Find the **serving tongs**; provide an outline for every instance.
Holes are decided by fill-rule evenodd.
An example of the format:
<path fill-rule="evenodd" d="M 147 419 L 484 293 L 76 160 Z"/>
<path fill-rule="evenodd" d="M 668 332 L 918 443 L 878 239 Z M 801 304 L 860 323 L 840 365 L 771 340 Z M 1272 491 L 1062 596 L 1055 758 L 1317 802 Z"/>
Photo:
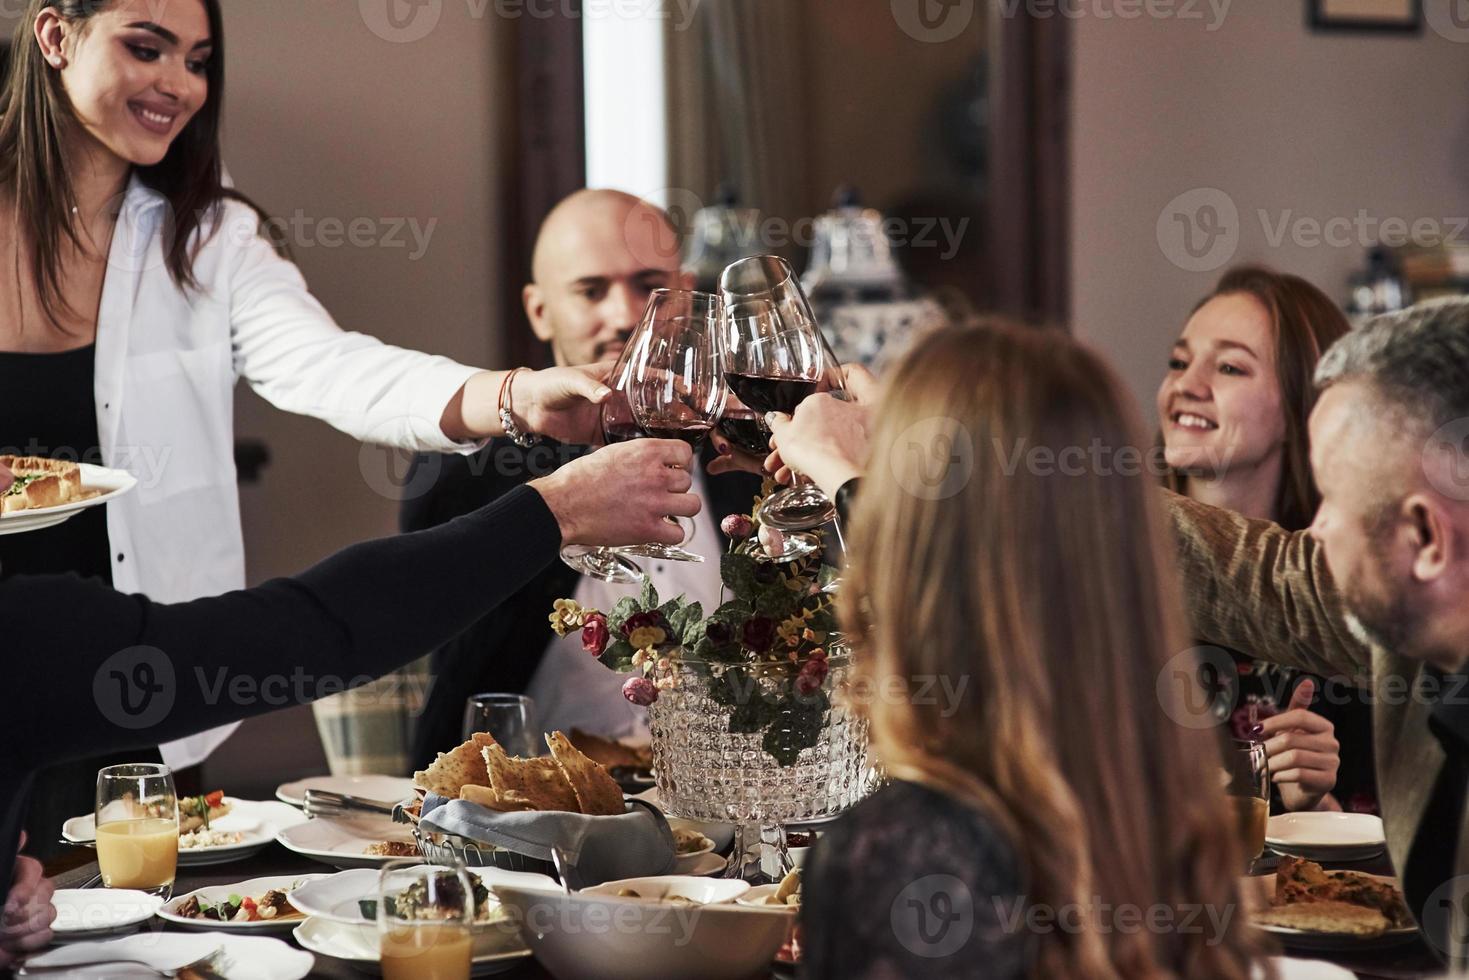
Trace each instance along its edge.
<path fill-rule="evenodd" d="M 304 794 L 303 805 L 304 812 L 311 817 L 329 817 L 351 812 L 363 812 L 388 816 L 398 819 L 397 814 L 402 805 L 380 801 L 319 789 L 307 789 Z"/>

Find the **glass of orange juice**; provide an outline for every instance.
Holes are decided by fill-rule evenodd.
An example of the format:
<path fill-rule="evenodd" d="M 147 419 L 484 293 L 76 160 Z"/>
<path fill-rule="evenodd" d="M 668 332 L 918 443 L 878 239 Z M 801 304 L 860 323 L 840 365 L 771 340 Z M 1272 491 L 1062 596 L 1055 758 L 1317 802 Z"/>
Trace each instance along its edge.
<path fill-rule="evenodd" d="M 1270 776 L 1265 746 L 1262 742 L 1244 741 L 1233 741 L 1227 750 L 1228 774 L 1227 792 L 1233 808 L 1241 844 L 1247 863 L 1247 871 L 1263 853 L 1269 816 Z"/>
<path fill-rule="evenodd" d="M 387 863 L 380 871 L 377 908 L 382 974 L 385 980 L 469 980 L 473 945 L 472 926 L 475 915 L 472 881 L 463 867 L 425 865 L 409 859 Z"/>
<path fill-rule="evenodd" d="M 96 842 L 97 856 L 104 886 L 140 890 L 166 898 L 170 897 L 176 873 L 178 848 L 178 805 L 172 773 L 167 766 L 156 764 L 127 764 L 103 768 L 98 772 L 96 799 Z"/>

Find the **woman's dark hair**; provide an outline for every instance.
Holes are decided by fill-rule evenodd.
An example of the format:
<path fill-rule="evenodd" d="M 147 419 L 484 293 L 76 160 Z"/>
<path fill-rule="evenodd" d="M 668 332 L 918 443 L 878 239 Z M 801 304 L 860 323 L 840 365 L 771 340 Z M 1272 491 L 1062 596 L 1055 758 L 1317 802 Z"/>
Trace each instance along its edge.
<path fill-rule="evenodd" d="M 1312 380 L 1317 364 L 1327 349 L 1350 331 L 1350 325 L 1340 308 L 1322 291 L 1304 279 L 1258 266 L 1241 266 L 1227 270 L 1213 290 L 1194 307 L 1194 314 L 1213 299 L 1234 294 L 1251 296 L 1267 311 L 1272 325 L 1277 381 L 1280 388 L 1285 427 L 1285 443 L 1281 482 L 1275 501 L 1275 521 L 1290 531 L 1308 527 L 1321 500 L 1309 464 L 1309 441 L 1307 423 L 1318 394 Z M 1163 482 L 1171 489 L 1186 494 L 1187 475 L 1171 469 Z"/>
<path fill-rule="evenodd" d="M 37 286 L 43 308 L 51 322 L 60 327 L 59 312 L 72 312 L 61 288 L 61 254 L 66 241 L 83 248 L 73 217 L 77 201 L 64 150 L 68 128 L 77 125 L 57 71 L 46 62 L 32 34 L 39 13 L 50 7 L 69 23 L 80 25 L 109 7 L 113 0 L 31 0 L 13 35 L 8 68 L 0 95 L 0 186 L 14 196 L 19 241 L 29 244 L 37 273 Z M 207 99 L 157 164 L 133 169 L 141 182 L 167 199 L 171 223 L 162 230 L 167 269 L 180 288 L 197 287 L 192 260 L 205 240 L 199 234 L 225 198 L 246 199 L 223 186 L 219 139 L 220 114 L 224 99 L 225 46 L 219 0 L 200 0 L 206 9 L 213 52 L 206 62 Z"/>

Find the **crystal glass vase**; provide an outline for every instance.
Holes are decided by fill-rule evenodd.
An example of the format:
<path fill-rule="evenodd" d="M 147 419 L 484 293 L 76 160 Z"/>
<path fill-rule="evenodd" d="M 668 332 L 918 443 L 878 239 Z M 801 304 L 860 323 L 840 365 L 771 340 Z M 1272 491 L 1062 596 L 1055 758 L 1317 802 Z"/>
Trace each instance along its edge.
<path fill-rule="evenodd" d="M 830 671 L 824 685 L 829 705 L 818 714 L 815 743 L 801 749 L 792 765 L 782 765 L 765 747 L 766 730 L 744 733 L 730 733 L 732 708 L 709 697 L 709 665 L 681 661 L 672 667 L 673 687 L 662 690 L 649 712 L 655 775 L 662 807 L 668 815 L 694 820 L 735 824 L 737 830 L 729 877 L 744 875 L 743 855 L 758 828 L 760 841 L 778 850 L 784 868 L 791 866 L 785 850 L 785 825 L 816 823 L 834 817 L 860 800 L 872 788 L 866 723 L 849 704 L 845 686 L 850 664 L 845 650 L 829 656 Z M 751 691 L 751 697 L 770 696 L 778 683 L 773 680 Z M 797 720 L 776 715 L 773 727 L 795 724 Z"/>

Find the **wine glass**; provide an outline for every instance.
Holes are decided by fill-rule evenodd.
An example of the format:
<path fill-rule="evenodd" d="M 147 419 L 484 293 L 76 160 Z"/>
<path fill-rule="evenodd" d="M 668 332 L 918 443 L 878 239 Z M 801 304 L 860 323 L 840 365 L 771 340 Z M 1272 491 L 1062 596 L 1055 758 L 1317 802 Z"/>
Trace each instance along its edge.
<path fill-rule="evenodd" d="M 641 326 L 642 338 L 629 363 L 624 391 L 633 427 L 645 437 L 681 439 L 697 453 L 721 416 L 727 393 L 715 349 L 722 316 L 721 299 L 709 293 L 675 289 L 654 290 Z M 651 558 L 702 562 L 703 557 L 682 547 L 651 544 L 625 549 L 628 553 Z M 695 523 L 687 518 L 685 544 L 693 539 Z"/>
<path fill-rule="evenodd" d="M 1263 854 L 1269 813 L 1270 785 L 1268 764 L 1264 742 L 1232 740 L 1226 751 L 1228 781 L 1226 790 L 1235 813 L 1240 841 L 1249 866 Z"/>
<path fill-rule="evenodd" d="M 179 838 L 178 803 L 171 769 L 161 764 L 126 764 L 102 768 L 97 775 L 95 822 L 97 859 L 104 887 L 140 890 L 166 899 L 170 897 L 176 874 Z"/>
<path fill-rule="evenodd" d="M 609 381 L 612 392 L 602 404 L 601 425 L 604 441 L 609 445 L 643 437 L 637 427 L 626 398 L 625 387 L 635 349 L 646 341 L 640 324 L 623 349 L 613 368 Z M 642 568 L 627 557 L 627 549 L 581 545 L 569 545 L 561 548 L 560 555 L 563 562 L 583 575 L 619 585 L 639 584 L 646 578 Z"/>
<path fill-rule="evenodd" d="M 765 416 L 774 411 L 790 414 L 806 397 L 826 391 L 842 397 L 845 387 L 840 365 L 825 340 L 791 267 L 780 257 L 764 255 L 738 261 L 727 268 L 719 280 L 727 311 L 718 349 L 730 394 L 720 432 L 741 448 L 768 455 L 770 431 Z M 758 513 L 761 523 L 783 532 L 803 532 L 829 523 L 836 515 L 835 504 L 818 487 L 799 479 L 796 486 L 769 495 Z M 787 561 L 811 553 L 820 545 L 813 536 L 786 533 L 783 550 L 776 560 Z"/>
<path fill-rule="evenodd" d="M 376 913 L 382 974 L 385 980 L 468 980 L 471 974 L 475 904 L 472 883 L 464 868 L 420 864 L 412 858 L 384 864 L 379 876 Z"/>
<path fill-rule="evenodd" d="M 485 693 L 471 696 L 466 701 L 462 733 L 463 740 L 469 741 L 475 733 L 489 733 L 511 756 L 530 757 L 540 755 L 534 701 L 526 695 L 507 693 Z"/>

